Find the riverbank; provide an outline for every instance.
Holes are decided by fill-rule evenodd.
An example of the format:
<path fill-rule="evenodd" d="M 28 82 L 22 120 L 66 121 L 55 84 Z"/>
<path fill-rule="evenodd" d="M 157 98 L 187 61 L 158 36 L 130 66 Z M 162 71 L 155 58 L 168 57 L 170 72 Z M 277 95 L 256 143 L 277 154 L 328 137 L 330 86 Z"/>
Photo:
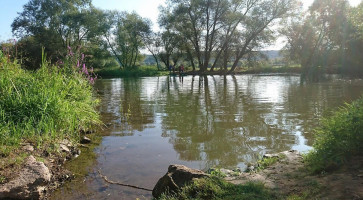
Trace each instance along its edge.
<path fill-rule="evenodd" d="M 115 78 L 134 77 L 141 77 L 160 76 L 169 75 L 169 72 L 164 70 L 158 70 L 156 66 L 142 66 L 129 69 L 120 69 L 120 67 L 115 66 L 117 67 L 112 67 L 101 69 L 96 69 L 95 72 L 96 73 L 98 77 L 105 78 Z"/>
<path fill-rule="evenodd" d="M 98 113 L 95 109 L 98 101 L 94 98 L 92 84 L 93 80 L 84 65 L 82 73 L 70 61 L 61 66 L 51 66 L 43 56 L 42 66 L 37 71 L 29 71 L 22 69 L 16 60 L 12 61 L 0 51 L 0 145 L 0 198 L 25 199 L 41 199 L 50 190 L 71 177 L 71 172 L 67 172 L 62 166 L 66 161 L 79 156 L 80 152 L 80 143 L 87 144 L 92 141 L 87 134 L 93 129 L 101 124 Z"/>
<path fill-rule="evenodd" d="M 94 133 L 87 132 L 88 134 L 84 133 L 80 142 L 79 143 L 64 139 L 60 141 L 54 141 L 51 143 L 43 144 L 40 148 L 31 143 L 21 143 L 19 148 L 12 152 L 6 157 L 1 157 L 0 160 L 0 199 L 4 198 L 19 199 L 45 199 L 53 191 L 78 175 L 75 170 L 65 167 L 71 160 L 78 159 L 81 153 L 86 152 L 90 150 L 93 151 L 94 147 L 98 145 L 101 137 Z M 87 174 L 81 174 L 82 177 Z"/>
<path fill-rule="evenodd" d="M 128 69 L 121 69 L 118 67 L 112 67 L 101 69 L 96 69 L 95 72 L 99 77 L 104 78 L 114 78 L 135 77 L 145 77 L 156 76 L 175 75 L 179 75 L 178 70 L 175 70 L 175 72 L 170 72 L 166 70 L 158 70 L 156 66 L 141 66 L 136 68 Z M 268 67 L 244 68 L 238 69 L 235 71 L 230 73 L 227 71 L 220 70 L 200 72 L 201 71 L 186 71 L 182 74 L 187 75 L 223 75 L 232 74 L 236 75 L 241 74 L 249 74 L 272 73 L 280 73 L 297 74 L 301 73 L 301 66 L 289 66 L 285 67 L 279 66 L 272 67 Z"/>
<path fill-rule="evenodd" d="M 276 192 L 281 199 L 359 199 L 363 198 L 363 170 L 363 156 L 357 156 L 350 160 L 338 170 L 329 172 L 324 172 L 317 174 L 312 173 L 305 166 L 303 157 L 298 151 L 288 151 L 277 154 L 269 154 L 264 156 L 267 158 L 276 158 L 277 162 L 261 170 L 244 173 L 238 176 L 227 177 L 225 181 L 235 184 L 245 184 L 251 182 L 256 182 L 263 183 L 265 187 L 274 192 Z"/>
<path fill-rule="evenodd" d="M 298 151 L 286 151 L 275 154 L 266 154 L 262 160 L 255 164 L 250 166 L 246 172 L 239 172 L 235 170 L 220 169 L 211 171 L 209 177 L 195 180 L 190 184 L 182 188 L 178 194 L 165 194 L 158 198 L 163 200 L 178 199 L 276 199 L 298 200 L 319 199 L 362 199 L 363 195 L 363 156 L 357 156 L 350 160 L 338 170 L 330 172 L 326 172 L 318 174 L 314 174 L 306 168 L 303 157 Z"/>

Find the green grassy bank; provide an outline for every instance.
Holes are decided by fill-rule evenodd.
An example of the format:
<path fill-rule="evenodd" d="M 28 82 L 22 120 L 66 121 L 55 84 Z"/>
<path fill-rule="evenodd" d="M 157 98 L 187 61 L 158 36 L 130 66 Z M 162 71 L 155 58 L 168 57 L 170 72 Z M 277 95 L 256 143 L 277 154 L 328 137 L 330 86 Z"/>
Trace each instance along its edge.
<path fill-rule="evenodd" d="M 233 200 L 237 199 L 242 200 L 259 200 L 274 199 L 278 199 L 275 193 L 265 188 L 265 186 L 261 183 L 248 183 L 244 185 L 236 185 L 229 183 L 218 177 L 211 176 L 211 178 L 207 178 L 199 179 L 195 181 L 191 184 L 185 187 L 177 194 L 171 195 L 165 194 L 160 197 L 159 200 L 185 200 L 189 199 L 191 200 L 206 199 L 210 200 L 214 199 Z"/>
<path fill-rule="evenodd" d="M 339 168 L 355 156 L 363 156 L 363 96 L 361 98 L 340 108 L 330 117 L 322 119 L 320 127 L 315 130 L 315 137 L 314 150 L 308 153 L 305 158 L 307 165 L 311 171 L 315 173 L 323 171 L 330 171 Z"/>
<path fill-rule="evenodd" d="M 111 67 L 99 69 L 96 69 L 95 72 L 99 77 L 106 78 L 114 78 L 133 77 L 141 77 L 160 76 L 167 75 L 170 73 L 167 71 L 162 71 L 158 70 L 155 66 L 140 66 L 135 68 L 127 69 L 121 69 L 118 67 Z"/>
<path fill-rule="evenodd" d="M 32 143 L 39 147 L 44 143 L 65 138 L 79 142 L 79 133 L 81 129 L 87 129 L 96 124 L 100 123 L 98 114 L 95 109 L 97 102 L 93 96 L 93 89 L 86 77 L 77 71 L 76 67 L 68 66 L 61 67 L 51 66 L 44 60 L 41 68 L 36 71 L 28 71 L 21 69 L 20 65 L 15 62 L 9 61 L 7 57 L 0 52 L 0 151 L 0 155 L 6 156 L 21 143 L 25 141 Z"/>

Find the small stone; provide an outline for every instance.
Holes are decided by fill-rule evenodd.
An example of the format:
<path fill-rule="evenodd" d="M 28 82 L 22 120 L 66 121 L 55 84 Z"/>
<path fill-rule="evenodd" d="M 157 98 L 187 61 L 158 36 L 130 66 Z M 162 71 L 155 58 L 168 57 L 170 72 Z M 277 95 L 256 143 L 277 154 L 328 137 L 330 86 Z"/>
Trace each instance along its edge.
<path fill-rule="evenodd" d="M 265 158 L 279 158 L 279 155 L 277 154 L 266 154 L 262 157 Z"/>
<path fill-rule="evenodd" d="M 60 144 L 60 151 L 64 152 L 68 152 L 66 153 L 70 152 L 69 148 L 65 145 L 64 144 Z"/>
<path fill-rule="evenodd" d="M 34 151 L 34 147 L 32 145 L 28 144 L 24 145 L 26 146 L 23 146 L 23 150 L 25 151 L 32 152 Z"/>
<path fill-rule="evenodd" d="M 89 137 L 84 136 L 83 137 L 80 142 L 82 143 L 80 144 L 87 144 L 91 143 L 91 139 L 87 138 Z"/>
<path fill-rule="evenodd" d="M 59 143 L 65 145 L 68 147 L 71 147 L 72 145 L 72 144 L 69 140 L 65 139 L 64 139 Z"/>

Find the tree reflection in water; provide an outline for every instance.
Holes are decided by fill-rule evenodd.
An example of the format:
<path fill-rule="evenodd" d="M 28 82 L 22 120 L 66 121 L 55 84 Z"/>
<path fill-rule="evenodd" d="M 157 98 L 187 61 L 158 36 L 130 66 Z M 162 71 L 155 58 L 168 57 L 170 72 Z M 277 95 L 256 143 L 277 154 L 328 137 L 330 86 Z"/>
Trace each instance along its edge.
<path fill-rule="evenodd" d="M 158 77 L 135 79 L 115 79 L 111 81 L 111 87 L 99 83 L 97 87 L 104 92 L 104 101 L 113 101 L 110 99 L 119 99 L 118 105 L 113 103 L 107 103 L 108 107 L 106 110 L 113 111 L 118 118 L 121 129 L 118 135 L 127 136 L 132 136 L 136 131 L 141 132 L 148 128 L 161 126 L 161 137 L 168 138 L 174 149 L 178 154 L 180 160 L 189 161 L 204 161 L 206 167 L 214 166 L 231 167 L 244 163 L 257 160 L 259 156 L 267 152 L 276 152 L 293 149 L 304 150 L 308 149 L 312 142 L 311 130 L 318 122 L 324 111 L 342 104 L 342 100 L 347 100 L 357 97 L 352 89 L 338 83 L 301 85 L 298 76 L 271 76 L 246 75 L 242 76 L 216 76 Z"/>

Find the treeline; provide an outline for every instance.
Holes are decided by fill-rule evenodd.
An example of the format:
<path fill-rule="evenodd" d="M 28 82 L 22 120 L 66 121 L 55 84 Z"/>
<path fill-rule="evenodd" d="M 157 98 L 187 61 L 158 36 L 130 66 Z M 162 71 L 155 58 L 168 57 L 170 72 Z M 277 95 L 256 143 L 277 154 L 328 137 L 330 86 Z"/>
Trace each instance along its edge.
<path fill-rule="evenodd" d="M 302 68 L 302 73 L 305 78 L 313 80 L 319 80 L 324 72 L 331 71 L 352 75 L 363 75 L 363 58 L 362 54 L 363 50 L 363 2 L 356 7 L 350 7 L 348 0 L 315 0 L 307 11 L 286 21 L 285 28 L 280 32 L 287 37 L 288 41 L 286 48 L 288 52 L 287 56 L 292 60 L 300 64 Z"/>
<path fill-rule="evenodd" d="M 362 70 L 363 59 L 360 55 L 363 45 L 362 14 L 363 7 L 362 3 L 357 7 L 350 7 L 348 0 L 316 0 L 307 12 L 302 11 L 302 2 L 295 0 L 167 0 L 165 6 L 160 6 L 159 22 L 160 32 L 153 32 L 151 28 L 151 21 L 134 13 L 102 10 L 94 7 L 91 0 L 30 0 L 12 24 L 13 33 L 20 39 L 16 44 L 8 43 L 2 43 L 3 49 L 12 49 L 12 56 L 18 58 L 25 67 L 33 69 L 39 67 L 41 47 L 45 47 L 46 53 L 53 63 L 59 62 L 66 56 L 68 47 L 86 55 L 87 66 L 102 68 L 113 66 L 119 66 L 124 69 L 133 69 L 137 67 L 144 57 L 139 51 L 146 48 L 152 55 L 159 69 L 162 65 L 166 67 L 175 66 L 183 62 L 194 71 L 198 70 L 201 72 L 219 70 L 225 73 L 231 73 L 240 66 L 242 60 L 253 60 L 258 51 L 273 44 L 279 32 L 287 37 L 286 56 L 290 61 L 302 65 L 304 75 L 318 74 L 326 68 L 335 67 L 346 73 L 355 73 Z"/>

